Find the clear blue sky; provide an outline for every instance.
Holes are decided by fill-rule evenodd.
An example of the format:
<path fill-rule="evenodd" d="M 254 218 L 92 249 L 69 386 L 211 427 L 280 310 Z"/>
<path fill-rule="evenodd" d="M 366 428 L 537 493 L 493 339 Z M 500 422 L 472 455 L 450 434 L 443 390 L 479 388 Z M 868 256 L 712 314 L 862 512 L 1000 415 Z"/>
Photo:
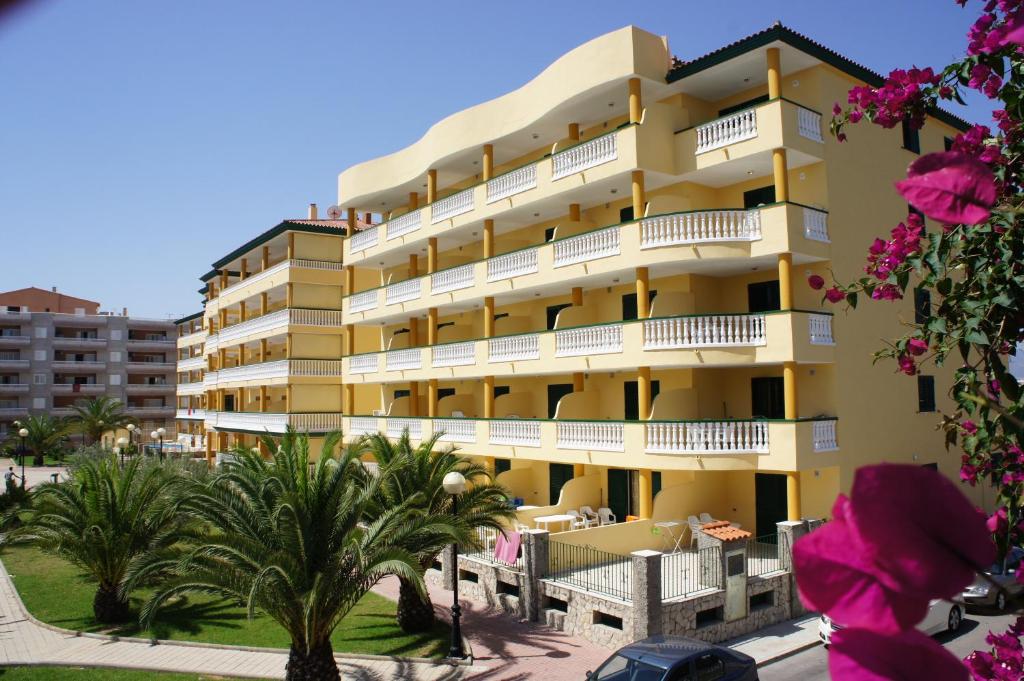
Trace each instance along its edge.
<path fill-rule="evenodd" d="M 37 0 L 0 22 L 0 224 L 5 244 L 0 289 L 57 286 L 64 291 L 145 316 L 185 315 L 200 310 L 197 279 L 214 260 L 285 217 L 302 217 L 307 203 L 333 204 L 337 172 L 349 165 L 414 142 L 438 118 L 518 87 L 563 53 L 597 35 L 631 23 L 667 37 L 674 53 L 687 60 L 768 26 L 777 19 L 878 72 L 909 64 L 940 66 L 956 56 L 979 2 L 962 11 L 952 0 L 829 2 L 799 0 L 706 2 L 570 2 L 561 0 L 500 2 L 309 2 Z M 987 110 L 973 106 L 964 117 L 987 121 Z"/>

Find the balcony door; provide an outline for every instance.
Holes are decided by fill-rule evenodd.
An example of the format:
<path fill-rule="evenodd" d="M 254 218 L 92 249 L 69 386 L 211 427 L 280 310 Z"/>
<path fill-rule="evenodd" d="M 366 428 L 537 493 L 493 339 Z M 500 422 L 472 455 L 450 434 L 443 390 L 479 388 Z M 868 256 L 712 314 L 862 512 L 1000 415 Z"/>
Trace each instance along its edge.
<path fill-rule="evenodd" d="M 624 420 L 639 420 L 639 404 L 638 381 L 626 381 L 623 383 L 624 395 Z M 648 406 L 648 413 L 654 401 L 660 392 L 660 381 L 656 380 L 651 380 L 651 402 Z"/>
<path fill-rule="evenodd" d="M 774 184 L 751 190 L 745 191 L 743 195 L 745 209 L 755 208 L 761 205 L 773 204 L 776 200 Z"/>
<path fill-rule="evenodd" d="M 235 411 L 235 396 L 232 394 L 224 394 L 224 412 L 231 412 Z"/>
<path fill-rule="evenodd" d="M 558 403 L 560 399 L 566 395 L 574 392 L 574 387 L 572 383 L 566 384 L 550 384 L 547 386 L 548 396 L 548 418 L 551 419 L 555 418 Z"/>
<path fill-rule="evenodd" d="M 780 419 L 785 418 L 784 381 L 783 377 L 757 377 L 751 379 L 751 415 L 756 418 Z"/>
<path fill-rule="evenodd" d="M 637 293 L 631 293 L 622 295 L 622 320 L 626 321 L 638 319 Z M 648 290 L 648 308 L 657 294 L 657 290 Z"/>
<path fill-rule="evenodd" d="M 774 534 L 777 530 L 776 523 L 787 520 L 787 491 L 786 476 L 782 474 L 768 473 L 755 473 L 755 503 L 756 537 Z"/>
<path fill-rule="evenodd" d="M 549 504 L 554 505 L 558 503 L 560 494 L 563 486 L 569 481 L 573 479 L 574 471 L 573 465 L 569 464 L 553 463 L 549 463 Z"/>
<path fill-rule="evenodd" d="M 767 312 L 780 310 L 781 302 L 779 283 L 778 279 L 768 281 L 748 284 L 748 312 L 753 313 Z"/>
<path fill-rule="evenodd" d="M 608 469 L 608 506 L 616 517 L 617 521 L 623 522 L 628 515 L 636 515 L 636 501 L 638 489 L 638 471 L 623 469 Z"/>

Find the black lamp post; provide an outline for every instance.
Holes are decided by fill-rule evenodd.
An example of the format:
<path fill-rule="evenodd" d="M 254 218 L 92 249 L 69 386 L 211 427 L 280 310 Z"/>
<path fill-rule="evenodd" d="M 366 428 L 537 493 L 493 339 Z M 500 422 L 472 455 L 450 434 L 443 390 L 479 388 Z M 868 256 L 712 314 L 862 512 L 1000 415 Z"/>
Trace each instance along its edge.
<path fill-rule="evenodd" d="M 26 483 L 25 478 L 25 465 L 26 447 L 25 442 L 29 432 L 26 428 L 20 428 L 19 434 L 21 441 L 21 486 L 24 490 Z"/>
<path fill-rule="evenodd" d="M 128 439 L 128 451 L 127 453 L 130 458 L 133 454 L 133 444 L 134 446 L 133 438 L 134 432 L 136 428 L 135 424 L 130 423 L 126 425 L 126 429 L 128 432 L 127 441 Z"/>
<path fill-rule="evenodd" d="M 129 441 L 126 437 L 122 437 L 117 439 L 116 443 L 117 445 L 114 449 L 115 454 L 120 456 L 120 464 L 123 469 L 125 461 L 125 455 Z"/>
<path fill-rule="evenodd" d="M 453 543 L 451 549 L 454 574 L 453 585 L 453 604 L 451 610 L 452 625 L 451 632 L 451 643 L 448 657 L 461 660 L 466 658 L 461 632 L 461 609 L 458 596 L 458 557 L 459 551 L 457 543 Z M 457 517 L 459 496 L 466 490 L 466 481 L 464 476 L 456 470 L 445 475 L 442 485 L 446 493 L 452 495 L 452 515 Z"/>

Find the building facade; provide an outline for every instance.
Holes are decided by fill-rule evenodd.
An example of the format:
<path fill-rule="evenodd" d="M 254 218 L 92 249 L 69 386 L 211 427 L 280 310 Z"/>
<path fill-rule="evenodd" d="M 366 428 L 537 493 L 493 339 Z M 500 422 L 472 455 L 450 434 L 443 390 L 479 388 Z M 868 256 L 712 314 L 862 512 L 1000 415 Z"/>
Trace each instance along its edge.
<path fill-rule="evenodd" d="M 943 150 L 964 122 L 937 111 L 922 131 L 856 126 L 842 145 L 827 133 L 828 112 L 855 85 L 880 82 L 880 76 L 779 24 L 707 55 L 686 62 L 672 57 L 665 38 L 628 26 L 570 51 L 520 89 L 437 122 L 419 141 L 394 153 L 350 167 L 339 175 L 339 203 L 350 212 L 380 212 L 382 220 L 344 240 L 343 352 L 345 436 L 408 431 L 417 442 L 433 435 L 488 464 L 524 508 L 520 520 L 586 506 L 611 508 L 618 520 L 638 519 L 630 529 L 591 531 L 584 544 L 617 551 L 652 548 L 660 540 L 642 526 L 704 513 L 740 524 L 758 536 L 774 533 L 778 521 L 828 516 L 837 492 L 848 490 L 856 467 L 883 460 L 933 465 L 955 479 L 959 460 L 945 449 L 934 411 L 946 404 L 949 377 L 940 373 L 910 379 L 872 361 L 872 353 L 927 301 L 866 305 L 852 314 L 826 304 L 805 282 L 812 273 L 847 281 L 862 274 L 867 245 L 908 216 L 908 207 L 891 186 L 919 154 Z M 332 394 L 309 405 L 330 412 L 338 402 Z"/>
<path fill-rule="evenodd" d="M 0 434 L 16 430 L 12 422 L 32 414 L 46 413 L 60 417 L 72 416 L 72 406 L 81 399 L 104 395 L 120 401 L 129 415 L 135 418 L 145 442 L 153 430 L 164 428 L 169 439 L 174 437 L 175 359 L 174 324 L 167 320 L 142 319 L 100 312 L 98 303 L 38 288 L 0 294 Z"/>

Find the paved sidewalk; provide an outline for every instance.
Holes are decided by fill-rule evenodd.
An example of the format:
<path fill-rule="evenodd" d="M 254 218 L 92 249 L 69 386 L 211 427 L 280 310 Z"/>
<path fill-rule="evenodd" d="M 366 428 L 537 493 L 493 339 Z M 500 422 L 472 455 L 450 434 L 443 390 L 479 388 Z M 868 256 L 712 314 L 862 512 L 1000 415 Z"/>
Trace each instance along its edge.
<path fill-rule="evenodd" d="M 803 617 L 779 623 L 731 640 L 722 644 L 753 657 L 760 667 L 820 644 L 818 629 L 819 615 L 810 614 Z"/>
<path fill-rule="evenodd" d="M 27 665 L 105 667 L 215 675 L 233 677 L 280 679 L 284 677 L 287 653 L 282 651 L 172 642 L 151 643 L 137 640 L 119 640 L 97 635 L 80 635 L 39 623 L 28 614 L 4 566 L 0 562 L 0 665 Z M 428 681 L 448 681 L 463 678 L 472 668 L 451 666 L 447 664 L 377 657 L 337 656 L 343 679 L 363 681 L 405 680 Z"/>

